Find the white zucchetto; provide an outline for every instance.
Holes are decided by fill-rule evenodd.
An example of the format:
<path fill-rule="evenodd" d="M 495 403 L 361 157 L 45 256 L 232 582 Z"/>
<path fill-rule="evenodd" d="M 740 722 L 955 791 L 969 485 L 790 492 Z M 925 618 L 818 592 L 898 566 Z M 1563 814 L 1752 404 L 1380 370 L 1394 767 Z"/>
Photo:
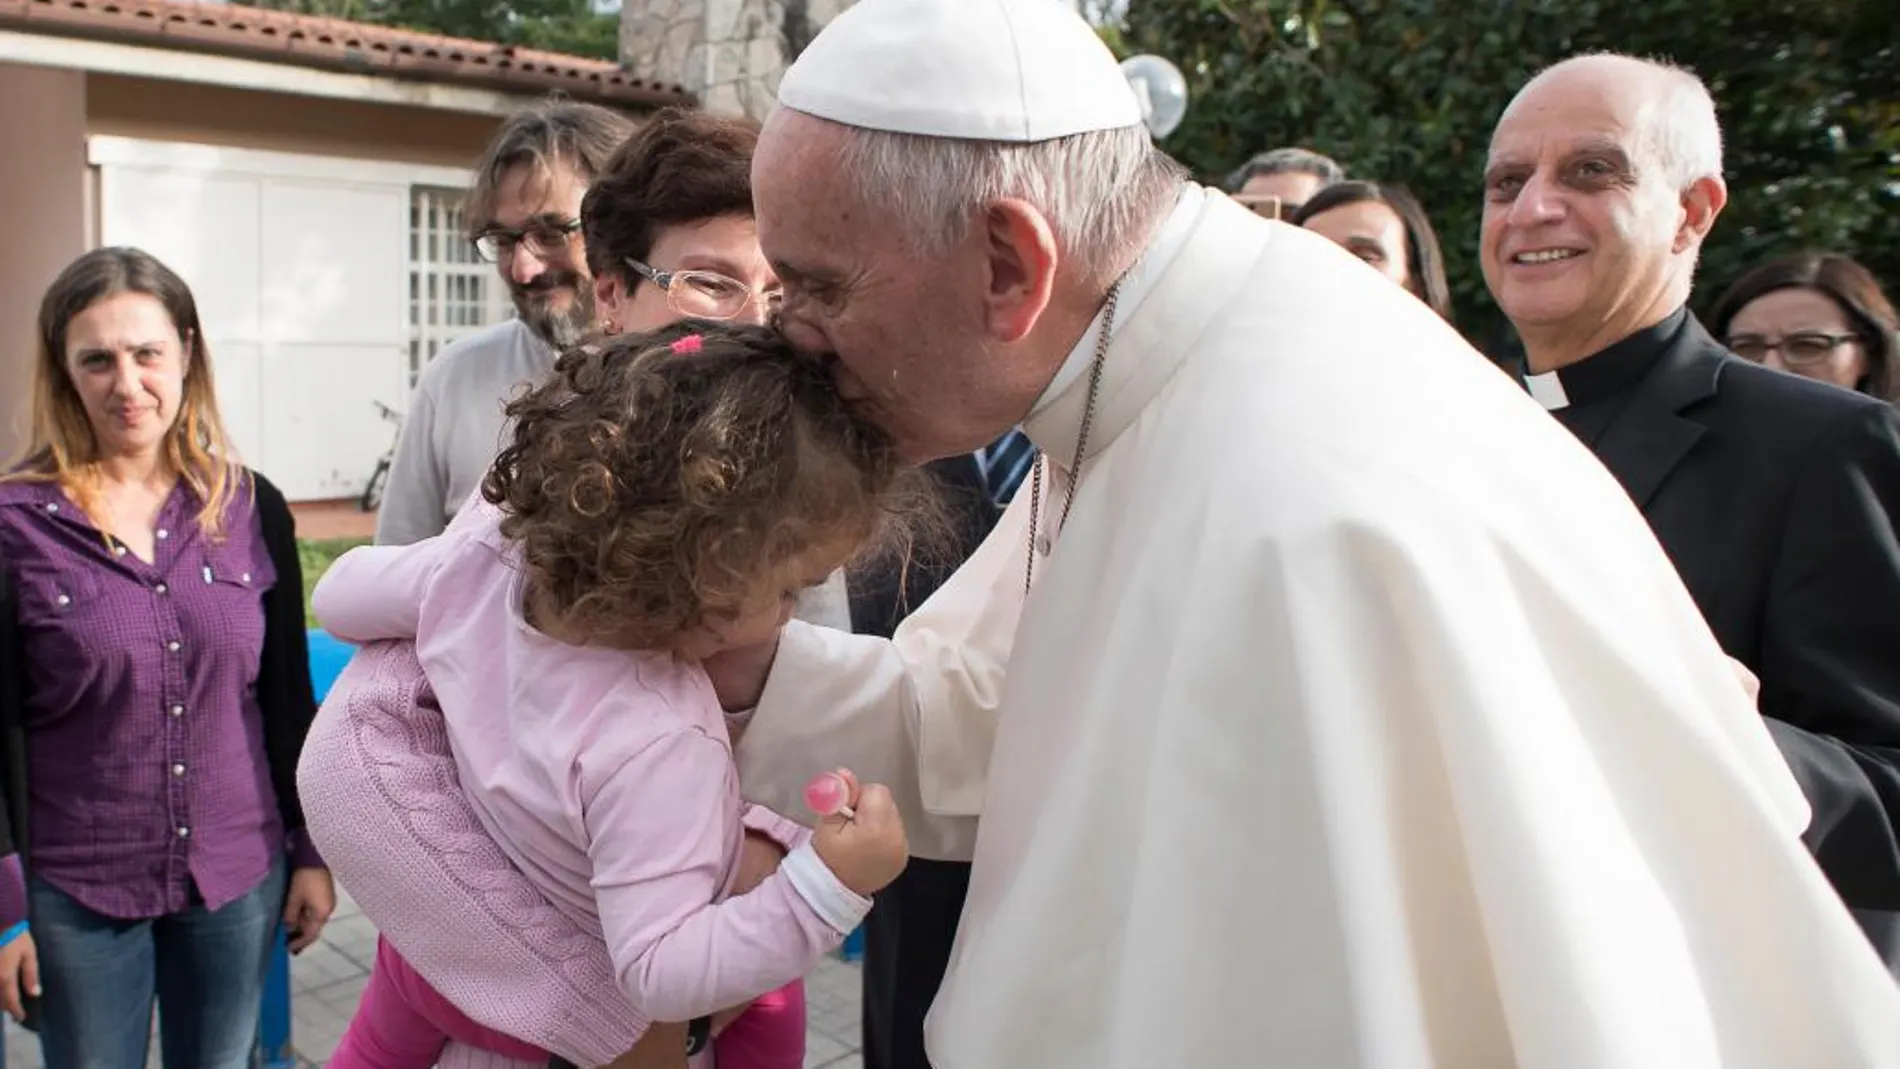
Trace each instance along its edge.
<path fill-rule="evenodd" d="M 947 138 L 1027 143 L 1138 125 L 1142 120 L 1136 97 L 1113 54 L 1081 16 L 1060 0 L 861 0 L 827 25 L 783 76 L 777 98 L 783 107 L 856 128 Z"/>

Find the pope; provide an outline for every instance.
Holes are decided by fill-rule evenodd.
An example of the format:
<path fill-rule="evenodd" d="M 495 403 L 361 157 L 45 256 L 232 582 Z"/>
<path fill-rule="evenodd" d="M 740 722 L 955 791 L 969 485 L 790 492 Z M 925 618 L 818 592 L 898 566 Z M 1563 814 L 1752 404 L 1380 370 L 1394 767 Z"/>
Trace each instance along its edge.
<path fill-rule="evenodd" d="M 974 449 L 1020 421 L 1047 461 L 976 555 L 887 641 L 791 623 L 773 648 L 717 666 L 723 700 L 754 712 L 738 753 L 750 795 L 789 814 L 812 777 L 841 765 L 896 792 L 916 853 L 975 862 L 957 946 L 926 1032 L 937 1069 L 1288 1066 L 1747 1069 L 1900 1065 L 1900 994 L 1798 839 L 1808 814 L 1790 773 L 1656 540 L 1612 476 L 1427 309 L 1336 248 L 1191 183 L 1151 144 L 1117 62 L 1081 18 L 1052 0 L 861 0 L 824 29 L 785 76 L 754 161 L 760 244 L 785 283 L 784 330 L 920 460 Z"/>

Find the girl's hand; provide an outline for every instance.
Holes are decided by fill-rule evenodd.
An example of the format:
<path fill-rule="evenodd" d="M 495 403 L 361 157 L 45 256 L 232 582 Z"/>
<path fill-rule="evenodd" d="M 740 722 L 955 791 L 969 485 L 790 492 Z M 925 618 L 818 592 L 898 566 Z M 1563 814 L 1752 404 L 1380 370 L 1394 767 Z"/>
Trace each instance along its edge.
<path fill-rule="evenodd" d="M 811 843 L 819 856 L 845 886 L 860 895 L 870 896 L 888 885 L 901 873 L 908 860 L 908 843 L 902 819 L 888 790 L 880 784 L 860 785 L 854 774 L 842 769 L 828 775 L 835 777 L 842 792 L 831 792 L 841 804 L 820 818 Z M 812 790 L 809 795 L 815 799 L 826 792 Z"/>

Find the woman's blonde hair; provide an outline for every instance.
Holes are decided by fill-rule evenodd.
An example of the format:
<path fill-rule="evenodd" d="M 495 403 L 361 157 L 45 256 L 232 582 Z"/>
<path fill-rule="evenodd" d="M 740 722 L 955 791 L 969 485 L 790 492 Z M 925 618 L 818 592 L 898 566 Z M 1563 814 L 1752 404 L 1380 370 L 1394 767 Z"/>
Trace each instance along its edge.
<path fill-rule="evenodd" d="M 180 406 L 163 444 L 164 459 L 202 503 L 197 521 L 205 536 L 220 540 L 229 507 L 247 485 L 218 412 L 210 357 L 191 290 L 179 276 L 150 254 L 130 247 L 107 247 L 85 253 L 61 272 L 44 295 L 38 318 L 39 357 L 35 369 L 31 443 L 25 456 L 4 479 L 56 482 L 104 532 L 105 524 L 98 505 L 100 449 L 88 415 L 66 365 L 67 333 L 74 318 L 100 301 L 129 292 L 149 296 L 165 308 L 184 345 L 186 363 Z"/>

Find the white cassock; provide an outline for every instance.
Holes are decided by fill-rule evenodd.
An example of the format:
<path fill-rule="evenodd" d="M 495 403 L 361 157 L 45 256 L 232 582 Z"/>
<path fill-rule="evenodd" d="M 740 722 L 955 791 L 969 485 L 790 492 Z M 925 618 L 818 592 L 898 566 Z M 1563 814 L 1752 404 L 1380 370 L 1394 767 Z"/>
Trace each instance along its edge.
<path fill-rule="evenodd" d="M 1321 238 L 1255 217 L 1223 196 L 1191 189 L 1125 284 L 1079 496 L 1025 606 L 1028 488 L 974 557 L 887 642 L 792 624 L 739 756 L 748 793 L 783 812 L 800 812 L 805 781 L 839 764 L 894 787 L 920 856 L 975 859 L 974 874 L 948 976 L 928 1022 L 928 1048 L 938 1069 L 1415 1069 L 1847 1069 L 1900 1065 L 1900 993 L 1797 838 L 1808 816 L 1795 784 L 1688 595 L 1628 496 L 1575 439 L 1424 306 Z M 1026 428 L 1051 459 L 1071 456 L 1084 402 L 1092 329 Z"/>

